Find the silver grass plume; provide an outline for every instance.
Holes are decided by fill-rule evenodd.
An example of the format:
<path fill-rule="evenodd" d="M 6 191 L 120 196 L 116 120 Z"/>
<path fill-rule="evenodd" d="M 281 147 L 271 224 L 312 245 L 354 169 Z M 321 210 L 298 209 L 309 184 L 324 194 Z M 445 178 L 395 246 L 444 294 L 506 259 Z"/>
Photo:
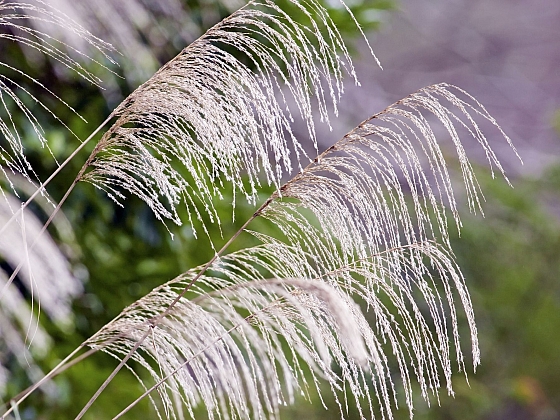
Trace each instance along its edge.
<path fill-rule="evenodd" d="M 25 54 L 36 53 L 47 57 L 58 64 L 63 68 L 71 70 L 85 80 L 100 87 L 100 79 L 84 65 L 84 61 L 95 62 L 103 67 L 103 63 L 96 61 L 84 52 L 90 50 L 97 51 L 106 62 L 115 63 L 108 54 L 114 49 L 108 44 L 97 38 L 66 15 L 41 0 L 23 1 L 13 1 L 1 0 L 0 5 L 0 42 L 12 42 L 20 45 Z M 33 183 L 38 183 L 40 180 L 26 157 L 26 149 L 23 141 L 24 135 L 13 116 L 15 108 L 29 121 L 30 131 L 27 136 L 34 134 L 44 149 L 49 147 L 44 131 L 30 104 L 35 105 L 64 125 L 62 121 L 26 87 L 17 81 L 18 77 L 26 79 L 67 106 L 72 109 L 67 103 L 48 88 L 45 84 L 6 62 L 0 56 L 0 129 L 0 133 L 7 142 L 0 146 L 0 169 L 7 180 L 15 174 L 20 174 Z M 70 45 L 59 41 L 51 35 L 35 27 L 64 28 L 65 32 L 82 41 L 83 49 L 77 50 Z"/>
<path fill-rule="evenodd" d="M 293 159 L 299 161 L 305 151 L 290 129 L 294 113 L 300 116 L 307 125 L 309 135 L 316 146 L 312 108 L 317 106 L 322 122 L 337 114 L 336 105 L 342 92 L 342 76 L 346 71 L 355 77 L 350 57 L 340 34 L 321 5 L 315 2 L 289 2 L 292 6 L 309 21 L 307 26 L 297 22 L 271 1 L 253 1 L 212 28 L 163 67 L 115 110 L 117 120 L 100 141 L 87 164 L 89 170 L 80 178 L 108 192 L 120 204 L 126 191 L 143 199 L 160 219 L 169 219 L 178 224 L 183 223 L 175 207 L 183 201 L 188 209 L 187 221 L 193 228 L 206 214 L 210 222 L 220 223 L 212 201 L 221 194 L 224 182 L 232 184 L 235 191 L 254 203 L 263 173 L 266 182 L 279 186 L 283 173 L 290 172 Z M 245 56 L 249 65 L 228 51 L 232 48 Z"/>
<path fill-rule="evenodd" d="M 252 232 L 263 244 L 217 258 L 210 266 L 200 266 L 159 287 L 126 309 L 85 344 L 125 361 L 129 355 L 149 372 L 154 383 L 141 381 L 161 417 L 182 419 L 185 411 L 193 418 L 193 407 L 203 403 L 210 418 L 277 418 L 281 404 L 292 403 L 298 394 L 308 397 L 311 391 L 321 393 L 321 380 L 328 382 L 343 416 L 349 404 L 356 404 L 363 419 L 380 414 L 389 420 L 402 397 L 397 390 L 402 388 L 411 417 L 413 412 L 412 382 L 418 382 L 423 399 L 437 398 L 440 386 L 452 394 L 452 358 L 458 370 L 467 373 L 459 336 L 459 320 L 463 315 L 470 330 L 473 368 L 479 364 L 480 356 L 472 304 L 463 276 L 456 264 L 448 240 L 448 212 L 458 226 L 460 222 L 448 168 L 450 160 L 436 140 L 437 120 L 454 146 L 462 175 L 470 210 L 479 210 L 479 188 L 458 134 L 462 129 L 484 149 L 490 165 L 503 174 L 502 168 L 475 119 L 494 125 L 503 134 L 494 120 L 476 100 L 462 90 L 444 83 L 422 89 L 363 122 L 278 189 L 252 217 L 265 217 L 281 229 L 283 238 L 274 238 L 258 232 Z M 401 379 L 395 384 L 391 366 L 396 364 Z M 158 389 L 159 404 L 150 392 Z"/>
<path fill-rule="evenodd" d="M 65 105 L 73 109 L 38 79 L 33 78 L 1 56 L 0 61 L 0 162 L 2 199 L 0 199 L 0 257 L 8 270 L 0 270 L 0 395 L 4 395 L 6 379 L 4 363 L 11 358 L 21 366 L 34 383 L 44 376 L 34 360 L 43 357 L 52 346 L 52 340 L 41 325 L 40 316 L 45 314 L 58 327 L 66 331 L 73 323 L 71 303 L 82 291 L 82 282 L 73 274 L 69 260 L 73 260 L 72 252 L 76 250 L 71 227 L 61 214 L 52 220 L 60 239 L 67 241 L 63 252 L 50 235 L 42 232 L 43 224 L 19 199 L 23 196 L 35 196 L 41 180 L 29 162 L 25 142 L 34 136 L 43 148 L 49 148 L 37 110 L 42 110 L 60 123 L 64 124 L 21 80 L 26 80 Z M 24 54 L 33 60 L 34 54 L 47 57 L 64 69 L 70 70 L 86 81 L 99 86 L 100 80 L 83 61 L 97 62 L 85 52 L 98 51 L 101 60 L 113 63 L 108 54 L 112 47 L 94 36 L 66 15 L 42 0 L 18 1 L 0 0 L 0 43 L 17 43 Z M 37 27 L 61 28 L 83 41 L 85 48 L 79 51 Z M 36 201 L 48 217 L 54 206 L 42 188 Z M 31 297 L 30 302 L 19 289 L 26 291 Z M 55 391 L 51 384 L 47 384 L 46 392 Z M 20 283 L 18 289 L 13 279 Z"/>
<path fill-rule="evenodd" d="M 43 358 L 52 346 L 53 341 L 41 324 L 40 317 L 45 315 L 58 327 L 63 330 L 68 330 L 73 323 L 71 302 L 83 292 L 82 281 L 75 276 L 70 263 L 76 256 L 77 248 L 69 222 L 60 213 L 54 220 L 57 236 L 67 241 L 65 252 L 60 248 L 50 235 L 41 233 L 43 224 L 35 214 L 26 208 L 20 217 L 6 228 L 0 237 L 0 258 L 6 267 L 16 268 L 24 255 L 25 262 L 18 274 L 19 288 L 9 280 L 11 272 L 4 269 L 0 270 L 0 370 L 4 370 L 4 363 L 12 357 L 25 370 L 30 380 L 37 381 L 45 376 L 34 361 Z M 18 198 L 4 192 L 4 199 L 0 201 L 0 226 L 4 226 L 21 204 Z M 13 177 L 9 180 L 21 193 L 32 194 L 35 190 L 22 177 Z M 41 197 L 37 202 L 42 210 L 47 214 L 53 209 L 46 197 Z M 0 373 L 0 396 L 4 396 L 6 381 Z M 50 385 L 44 389 L 48 392 L 55 392 L 54 388 Z M 31 302 L 25 297 L 20 288 L 31 296 Z"/>

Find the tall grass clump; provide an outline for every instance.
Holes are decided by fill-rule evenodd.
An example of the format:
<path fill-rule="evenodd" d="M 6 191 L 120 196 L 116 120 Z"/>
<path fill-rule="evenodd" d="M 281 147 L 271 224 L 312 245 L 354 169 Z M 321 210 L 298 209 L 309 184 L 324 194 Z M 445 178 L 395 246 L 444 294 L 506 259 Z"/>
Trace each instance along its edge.
<path fill-rule="evenodd" d="M 326 150 L 319 152 L 315 123 L 336 117 L 346 75 L 358 83 L 345 40 L 324 7 L 314 0 L 282 2 L 253 0 L 221 21 L 181 51 L 109 113 L 108 118 L 45 180 L 38 176 L 26 154 L 29 129 L 43 147 L 49 147 L 41 123 L 27 104 L 38 102 L 50 114 L 52 110 L 9 73 L 27 76 L 12 64 L 0 61 L 1 155 L 4 180 L 0 253 L 10 267 L 0 275 L 1 299 L 2 363 L 14 355 L 35 384 L 10 400 L 1 418 L 17 417 L 30 393 L 55 387 L 50 379 L 97 351 L 117 358 L 117 366 L 75 418 L 82 418 L 123 366 L 135 375 L 143 390 L 135 401 L 124 402 L 118 419 L 145 397 L 150 400 L 157 418 L 195 417 L 195 407 L 204 406 L 209 418 L 278 418 L 282 405 L 331 391 L 343 417 L 352 404 L 363 418 L 390 418 L 401 401 L 413 415 L 413 388 L 427 401 L 437 400 L 440 387 L 453 394 L 452 371 L 467 371 L 464 340 L 469 341 L 473 369 L 480 361 L 474 312 L 466 284 L 449 244 L 449 228 L 461 229 L 458 202 L 466 202 L 471 211 L 480 212 L 482 195 L 466 150 L 479 146 L 496 174 L 504 172 L 485 133 L 494 130 L 505 142 L 511 142 L 485 108 L 464 90 L 444 83 L 425 87 L 369 117 Z M 211 241 L 215 257 L 159 286 L 123 310 L 48 373 L 41 372 L 28 353 L 30 344 L 48 346 L 48 334 L 39 324 L 37 305 L 57 324 L 67 323 L 72 300 L 81 290 L 67 259 L 45 231 L 50 222 L 67 228 L 60 209 L 80 181 L 105 192 L 117 206 L 125 206 L 127 197 L 139 197 L 173 236 L 174 225 L 186 225 L 200 241 Z M 74 70 L 87 82 L 102 84 L 91 64 L 112 69 L 113 48 L 90 33 L 68 15 L 39 0 L 18 2 L 0 1 L 0 43 L 16 42 L 55 61 L 61 71 Z M 217 246 L 209 227 L 224 225 L 215 202 L 233 190 L 232 215 L 239 196 L 255 207 L 238 232 Z M 49 198 L 48 184 L 84 147 L 92 150 L 58 204 Z M 232 252 L 230 246 L 241 235 L 251 236 L 254 245 Z M 30 209 L 38 199 L 46 210 L 41 223 Z M 26 77 L 59 101 L 65 101 L 35 77 Z M 464 187 L 457 191 L 449 168 L 461 175 Z M 0 384 L 8 383 L 9 367 L 1 363 Z M 273 185 L 275 191 L 263 201 L 261 192 L 264 185 Z M 23 288 L 31 297 L 27 303 L 17 291 Z M 304 127 L 305 141 L 293 126 Z M 80 47 L 93 52 L 89 59 Z"/>

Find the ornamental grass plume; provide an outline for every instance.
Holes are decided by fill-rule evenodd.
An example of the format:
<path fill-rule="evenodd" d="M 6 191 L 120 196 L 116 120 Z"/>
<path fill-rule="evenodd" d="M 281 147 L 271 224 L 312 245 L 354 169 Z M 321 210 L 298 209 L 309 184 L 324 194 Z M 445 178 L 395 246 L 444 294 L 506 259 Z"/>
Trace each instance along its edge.
<path fill-rule="evenodd" d="M 293 403 L 297 397 L 332 391 L 343 418 L 349 404 L 356 405 L 362 418 L 392 418 L 402 394 L 412 418 L 414 383 L 428 402 L 442 387 L 453 395 L 452 371 L 467 371 L 459 331 L 462 317 L 470 332 L 472 363 L 475 369 L 480 360 L 474 312 L 465 281 L 450 249 L 449 224 L 461 227 L 456 192 L 448 167 L 457 166 L 462 176 L 466 200 L 471 211 L 481 211 L 481 192 L 463 144 L 466 135 L 484 150 L 489 164 L 500 175 L 504 172 L 482 129 L 496 130 L 510 146 L 510 140 L 478 100 L 457 87 L 443 83 L 423 88 L 372 116 L 312 160 L 293 128 L 294 120 L 302 121 L 316 150 L 315 122 L 335 118 L 345 75 L 357 82 L 350 54 L 337 27 L 319 2 L 291 0 L 282 5 L 266 0 L 252 0 L 207 31 L 154 74 L 111 112 L 106 121 L 78 148 L 82 149 L 99 131 L 106 130 L 54 211 L 58 210 L 78 182 L 85 181 L 106 192 L 120 206 L 129 195 L 140 197 L 169 230 L 182 223 L 209 236 L 208 225 L 222 223 L 214 203 L 229 187 L 256 207 L 254 212 L 211 260 L 161 285 L 125 309 L 28 390 L 13 399 L 1 418 L 9 418 L 30 394 L 75 361 L 85 351 L 110 353 L 120 364 L 75 418 L 80 419 L 123 366 L 132 371 L 145 391 L 114 418 L 122 416 L 141 399 L 149 398 L 159 419 L 193 417 L 195 406 L 204 405 L 209 418 L 279 418 L 281 405 Z M 49 55 L 93 83 L 100 81 L 67 52 L 73 44 L 61 44 L 46 35 L 48 24 L 73 33 L 108 59 L 112 48 L 42 1 L 0 2 L 0 25 L 8 29 L 0 41 L 18 41 Z M 17 106 L 43 141 L 42 127 L 18 95 L 28 95 L 0 74 L 0 92 L 6 115 L 1 124 L 3 173 L 19 172 L 37 188 L 23 205 L 12 205 L 13 216 L 5 223 L 1 233 L 6 236 L 35 195 L 45 194 L 48 181 L 39 180 L 25 156 L 25 148 L 9 106 Z M 234 252 L 227 248 L 242 232 L 250 233 L 261 244 Z M 277 235 L 255 230 L 250 223 L 260 217 L 276 226 Z M 8 287 L 21 269 L 23 274 L 31 261 L 26 259 L 2 282 Z M 266 200 L 258 201 L 262 184 L 275 185 L 275 192 Z M 27 240 L 26 254 L 39 253 L 40 246 Z M 40 290 L 47 278 L 34 279 Z M 42 301 L 47 313 L 50 301 Z"/>

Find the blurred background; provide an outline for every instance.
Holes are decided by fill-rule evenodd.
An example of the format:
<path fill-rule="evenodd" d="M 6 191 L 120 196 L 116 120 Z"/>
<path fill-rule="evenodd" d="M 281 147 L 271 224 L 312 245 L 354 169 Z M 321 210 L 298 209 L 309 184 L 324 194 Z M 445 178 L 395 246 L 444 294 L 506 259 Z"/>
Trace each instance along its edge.
<path fill-rule="evenodd" d="M 467 90 L 488 109 L 512 140 L 524 162 L 523 166 L 501 138 L 489 139 L 505 167 L 514 189 L 501 179 L 492 179 L 483 156 L 471 151 L 485 198 L 485 217 L 462 212 L 463 230 L 453 234 L 453 246 L 471 293 L 479 330 L 482 364 L 476 374 L 456 374 L 454 398 L 442 392 L 439 401 L 415 401 L 416 419 L 560 419 L 560 2 L 553 0 L 354 0 L 350 3 L 384 69 L 377 66 L 348 18 L 333 1 L 327 4 L 353 49 L 360 87 L 348 83 L 332 133 L 325 127 L 318 126 L 321 151 L 333 143 L 361 121 L 408 94 L 433 83 L 448 82 Z M 215 252 L 194 239 L 190 228 L 171 226 L 175 240 L 140 201 L 129 197 L 123 210 L 90 185 L 79 185 L 62 209 L 74 234 L 63 250 L 72 263 L 70 269 L 81 285 L 69 295 L 70 315 L 62 322 L 41 314 L 41 325 L 49 337 L 40 351 L 29 348 L 39 365 L 45 372 L 129 304 L 181 272 L 207 261 Z M 103 80 L 103 91 L 86 83 L 59 66 L 16 44 L 0 43 L 0 58 L 42 81 L 88 120 L 87 124 L 41 89 L 35 93 L 83 140 L 131 90 L 215 22 L 241 5 L 237 1 L 185 0 L 70 1 L 53 0 L 49 2 L 96 35 L 114 45 L 121 55 L 112 54 L 120 66 L 105 62 L 120 78 L 104 70 L 93 69 Z M 72 418 L 115 366 L 113 359 L 95 356 L 84 361 L 56 379 L 57 388 L 35 394 L 19 413 L 22 419 Z M 109 418 L 122 408 L 122 401 L 135 399 L 140 390 L 131 375 L 122 374 L 113 382 L 119 393 L 105 392 L 85 418 Z M 0 342 L 1 364 L 7 368 L 1 398 L 14 395 L 29 384 L 30 373 L 9 350 L 8 346 Z M 61 162 L 79 145 L 58 122 L 47 116 L 39 117 L 53 155 Z M 286 408 L 282 418 L 333 419 L 341 417 L 333 402 L 326 400 L 327 412 L 318 399 Z M 57 165 L 28 130 L 24 135 L 32 163 L 43 180 Z M 87 149 L 48 188 L 53 199 L 59 200 L 87 156 Z M 223 238 L 229 238 L 245 220 L 238 216 L 235 223 L 223 223 Z M 146 418 L 150 412 L 147 402 L 128 418 Z M 221 211 L 225 220 L 232 220 L 227 196 Z M 254 208 L 241 202 L 238 213 L 252 214 Z M 76 41 L 63 31 L 55 35 L 71 45 Z M 397 419 L 409 418 L 404 405 L 394 413 Z M 59 229 L 50 233 L 59 241 L 65 236 Z M 40 219 L 46 217 L 38 204 L 33 209 Z M 30 294 L 23 283 L 17 287 L 24 297 Z M 359 418 L 356 410 L 350 408 L 349 418 Z M 263 200 L 272 192 L 264 189 Z M 196 418 L 206 418 L 203 410 Z"/>

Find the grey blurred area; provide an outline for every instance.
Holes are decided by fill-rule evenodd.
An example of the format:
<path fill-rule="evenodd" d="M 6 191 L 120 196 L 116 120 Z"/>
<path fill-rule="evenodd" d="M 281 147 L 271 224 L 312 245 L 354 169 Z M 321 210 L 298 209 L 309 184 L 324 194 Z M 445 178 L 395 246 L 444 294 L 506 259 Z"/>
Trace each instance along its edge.
<path fill-rule="evenodd" d="M 461 87 L 477 98 L 510 136 L 525 164 L 520 166 L 519 161 L 504 142 L 498 140 L 492 143 L 509 174 L 540 175 L 543 169 L 560 158 L 560 132 L 553 126 L 558 125 L 560 104 L 560 0 L 400 0 L 397 5 L 398 10 L 390 13 L 379 31 L 369 35 L 370 42 L 383 67 L 379 68 L 363 47 L 358 47 L 361 54 L 355 63 L 362 87 L 349 86 L 340 106 L 340 117 L 333 122 L 333 134 L 320 127 L 321 149 L 335 141 L 368 116 L 380 111 L 392 103 L 426 85 L 445 82 Z"/>

